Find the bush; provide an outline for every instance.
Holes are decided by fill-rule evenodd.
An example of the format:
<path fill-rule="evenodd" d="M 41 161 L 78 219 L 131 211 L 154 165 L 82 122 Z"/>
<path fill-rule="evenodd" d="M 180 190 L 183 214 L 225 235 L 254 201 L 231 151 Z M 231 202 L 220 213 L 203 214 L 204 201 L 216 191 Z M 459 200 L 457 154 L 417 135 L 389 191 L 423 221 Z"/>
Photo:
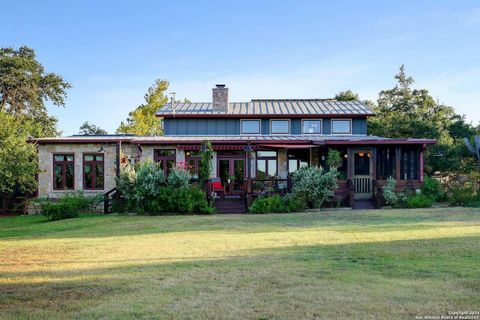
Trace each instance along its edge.
<path fill-rule="evenodd" d="M 50 199 L 39 199 L 38 202 L 42 209 L 42 213 L 50 220 L 58 220 L 78 217 L 78 216 L 81 211 L 85 211 L 92 210 L 95 205 L 103 199 L 101 194 L 90 196 L 86 195 L 82 192 L 73 193 L 67 194 L 55 202 Z"/>
<path fill-rule="evenodd" d="M 430 197 L 421 193 L 420 193 L 413 196 L 409 196 L 404 200 L 403 205 L 404 208 L 427 208 L 432 207 L 434 201 L 435 200 Z"/>
<path fill-rule="evenodd" d="M 136 178 L 132 179 L 128 174 L 128 180 L 126 181 L 129 185 L 133 181 L 133 188 L 135 196 L 135 199 L 139 200 L 148 199 L 155 197 L 158 193 L 160 188 L 165 185 L 165 177 L 164 173 L 163 168 L 156 163 L 150 162 L 146 162 L 139 167 L 136 172 Z"/>
<path fill-rule="evenodd" d="M 136 189 L 135 191 L 136 184 L 137 174 L 133 165 L 128 164 L 121 169 L 119 175 L 116 179 L 117 190 L 121 193 L 124 198 L 128 200 L 132 200 L 136 199 Z"/>
<path fill-rule="evenodd" d="M 440 199 L 445 199 L 445 194 L 442 192 L 440 182 L 427 176 L 426 175 L 421 189 L 421 193 L 426 196 L 429 197 L 435 201 L 442 200 Z"/>
<path fill-rule="evenodd" d="M 454 188 L 450 190 L 449 202 L 451 205 L 464 206 L 476 207 L 480 207 L 480 194 L 475 194 L 473 187 L 468 187 L 458 188 Z"/>
<path fill-rule="evenodd" d="M 191 177 L 190 173 L 183 169 L 175 168 L 170 171 L 170 172 L 167 178 L 167 186 L 173 189 L 182 188 L 188 188 Z"/>
<path fill-rule="evenodd" d="M 249 210 L 250 213 L 264 214 L 265 213 L 284 213 L 302 211 L 306 208 L 305 207 L 302 201 L 294 196 L 293 195 L 289 195 L 282 197 L 278 195 L 268 197 L 260 198 L 260 197 L 255 200 Z"/>
<path fill-rule="evenodd" d="M 161 187 L 158 192 L 157 196 L 144 202 L 143 212 L 151 215 L 176 213 L 181 214 L 214 214 L 214 209 L 209 206 L 204 192 L 197 187 L 180 188 L 174 189 L 167 187 Z"/>
<path fill-rule="evenodd" d="M 293 175 L 293 194 L 299 199 L 303 200 L 309 208 L 320 207 L 326 199 L 332 197 L 338 186 L 337 183 L 337 178 L 338 174 L 336 169 L 325 172 L 320 168 L 311 166 L 307 167 L 303 167 L 297 170 Z"/>
<path fill-rule="evenodd" d="M 391 177 L 390 176 L 387 180 L 386 184 L 383 188 L 383 194 L 386 204 L 392 206 L 396 205 L 399 199 L 399 197 L 395 191 L 396 183 L 397 183 L 395 179 Z"/>

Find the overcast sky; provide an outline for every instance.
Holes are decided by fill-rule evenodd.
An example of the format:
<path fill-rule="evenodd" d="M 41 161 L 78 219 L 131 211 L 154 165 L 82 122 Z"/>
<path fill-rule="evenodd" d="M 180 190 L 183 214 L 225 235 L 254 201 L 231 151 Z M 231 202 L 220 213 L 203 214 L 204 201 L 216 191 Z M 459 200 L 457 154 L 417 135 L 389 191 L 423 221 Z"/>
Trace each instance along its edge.
<path fill-rule="evenodd" d="M 178 97 L 202 102 L 211 100 L 211 88 L 217 83 L 224 83 L 230 88 L 230 101 L 248 101 L 253 98 L 327 98 L 348 89 L 358 93 L 362 99 L 376 99 L 379 91 L 396 85 L 393 77 L 401 64 L 405 64 L 407 73 L 415 79 L 415 87 L 429 89 L 432 95 L 441 102 L 454 106 L 459 113 L 466 114 L 468 120 L 477 124 L 480 119 L 480 1 L 335 1 L 229 1 L 145 1 L 4 1 L 0 5 L 2 9 L 2 26 L 0 30 L 1 47 L 26 45 L 35 49 L 46 70 L 60 74 L 72 84 L 64 109 L 50 107 L 50 112 L 59 118 L 59 129 L 66 135 L 77 133 L 82 122 L 90 121 L 113 133 L 130 111 L 143 102 L 144 94 L 157 78 L 169 80 Z"/>

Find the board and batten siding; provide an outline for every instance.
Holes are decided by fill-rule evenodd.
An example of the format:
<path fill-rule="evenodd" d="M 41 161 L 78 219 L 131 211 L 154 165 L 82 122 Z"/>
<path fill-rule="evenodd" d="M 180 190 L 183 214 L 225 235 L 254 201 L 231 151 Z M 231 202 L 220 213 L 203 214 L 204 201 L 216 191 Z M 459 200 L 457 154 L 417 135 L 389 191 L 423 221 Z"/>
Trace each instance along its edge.
<path fill-rule="evenodd" d="M 164 120 L 164 132 L 165 136 L 174 135 L 172 136 L 181 135 L 240 135 L 240 119 L 232 119 L 228 118 L 224 119 L 218 118 L 179 118 L 173 119 L 169 118 Z M 366 118 L 352 118 L 352 134 L 367 134 L 367 122 Z M 296 118 L 291 119 L 291 134 L 296 135 L 302 134 L 302 119 Z M 270 134 L 270 119 L 261 119 L 261 131 L 264 136 Z M 331 134 L 331 118 L 322 118 L 323 123 L 322 128 L 323 134 Z"/>

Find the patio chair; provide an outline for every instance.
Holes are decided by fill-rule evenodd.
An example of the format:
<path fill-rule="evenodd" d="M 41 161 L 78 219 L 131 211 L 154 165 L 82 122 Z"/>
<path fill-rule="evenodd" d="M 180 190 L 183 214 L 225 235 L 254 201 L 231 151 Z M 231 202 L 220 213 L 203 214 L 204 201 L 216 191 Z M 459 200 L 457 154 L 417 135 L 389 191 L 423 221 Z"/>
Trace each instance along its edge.
<path fill-rule="evenodd" d="M 213 178 L 211 179 L 212 187 L 212 191 L 215 195 L 219 194 L 218 195 L 223 198 L 225 197 L 225 188 L 222 184 L 222 182 L 220 178 Z"/>

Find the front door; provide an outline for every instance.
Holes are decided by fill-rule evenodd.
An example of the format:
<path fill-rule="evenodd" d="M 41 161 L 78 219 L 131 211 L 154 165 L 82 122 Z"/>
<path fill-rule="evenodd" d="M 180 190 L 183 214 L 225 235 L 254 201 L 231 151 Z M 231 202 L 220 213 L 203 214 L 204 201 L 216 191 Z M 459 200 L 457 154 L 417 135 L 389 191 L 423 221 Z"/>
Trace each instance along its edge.
<path fill-rule="evenodd" d="M 220 177 L 222 184 L 225 188 L 226 195 L 242 195 L 244 192 L 245 166 L 245 158 L 218 158 L 218 177 Z"/>
<path fill-rule="evenodd" d="M 353 152 L 354 158 L 354 179 L 355 199 L 372 199 L 372 152 L 369 150 L 357 150 Z"/>

